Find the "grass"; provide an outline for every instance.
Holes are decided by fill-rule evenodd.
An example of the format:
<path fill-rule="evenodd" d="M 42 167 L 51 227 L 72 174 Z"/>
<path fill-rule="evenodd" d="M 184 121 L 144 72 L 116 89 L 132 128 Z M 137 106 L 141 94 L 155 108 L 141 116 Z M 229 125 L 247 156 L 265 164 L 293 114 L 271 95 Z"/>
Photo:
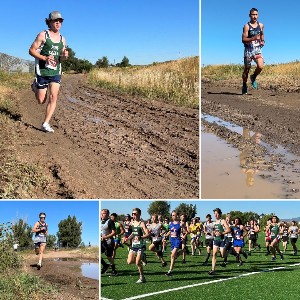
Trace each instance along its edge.
<path fill-rule="evenodd" d="M 144 268 L 147 282 L 144 284 L 136 284 L 138 277 L 137 267 L 134 265 L 126 265 L 127 249 L 119 248 L 117 253 L 116 266 L 119 275 L 115 277 L 109 277 L 109 273 L 101 276 L 101 295 L 109 299 L 118 300 L 159 291 L 196 284 L 203 283 L 202 285 L 179 290 L 174 290 L 150 297 L 158 297 L 166 300 L 197 299 L 201 294 L 201 299 L 216 299 L 219 297 L 226 299 L 235 299 L 237 296 L 242 299 L 270 299 L 270 295 L 274 295 L 274 299 L 296 299 L 295 295 L 299 295 L 300 289 L 297 283 L 297 279 L 300 274 L 300 267 L 291 265 L 299 262 L 299 257 L 292 255 L 291 246 L 288 244 L 288 250 L 283 261 L 278 258 L 275 262 L 271 261 L 271 256 L 265 256 L 265 247 L 261 251 L 255 250 L 242 267 L 238 267 L 234 257 L 230 254 L 226 268 L 219 267 L 221 259 L 219 256 L 216 269 L 217 273 L 214 277 L 207 274 L 212 266 L 201 266 L 204 259 L 204 254 L 201 256 L 187 256 L 187 263 L 182 265 L 180 257 L 176 260 L 173 277 L 168 277 L 164 275 L 168 270 L 168 266 L 163 269 L 155 256 L 147 250 L 148 265 Z M 245 276 L 234 279 L 230 278 L 251 272 L 261 272 L 249 276 Z M 170 259 L 170 253 L 169 249 L 164 256 L 169 265 Z M 215 280 L 228 279 L 230 280 L 207 284 L 207 283 Z M 276 267 L 285 267 L 282 269 L 266 271 Z M 259 241 L 264 245 L 262 233 Z M 150 299 L 149 296 L 144 299 Z M 204 247 L 202 252 L 205 253 Z"/>
<path fill-rule="evenodd" d="M 13 236 L 11 227 L 11 223 L 3 223 L 0 227 L 0 300 L 13 300 L 17 299 L 21 300 L 36 299 L 40 299 L 41 295 L 48 295 L 57 291 L 54 288 L 35 276 L 27 274 L 22 270 L 24 261 L 22 256 L 18 253 L 13 251 Z"/>
<path fill-rule="evenodd" d="M 261 73 L 258 77 L 257 76 L 260 88 L 269 89 L 273 89 L 277 91 L 294 92 L 300 92 L 300 62 L 298 61 L 293 62 L 281 64 L 265 65 Z M 232 64 L 230 65 L 208 65 L 201 68 L 201 72 L 202 80 L 221 81 L 225 81 L 229 82 L 233 85 L 241 86 L 241 77 L 244 69 L 243 65 Z M 255 68 L 255 64 L 253 62 L 252 67 L 252 71 L 249 73 L 252 74 Z"/>
<path fill-rule="evenodd" d="M 91 82 L 95 85 L 102 88 L 118 91 L 140 96 L 151 99 L 158 99 L 174 103 L 177 105 L 192 107 L 198 107 L 199 93 L 199 57 L 191 57 L 163 63 L 157 63 L 148 66 L 121 68 L 94 69 L 89 76 Z"/>

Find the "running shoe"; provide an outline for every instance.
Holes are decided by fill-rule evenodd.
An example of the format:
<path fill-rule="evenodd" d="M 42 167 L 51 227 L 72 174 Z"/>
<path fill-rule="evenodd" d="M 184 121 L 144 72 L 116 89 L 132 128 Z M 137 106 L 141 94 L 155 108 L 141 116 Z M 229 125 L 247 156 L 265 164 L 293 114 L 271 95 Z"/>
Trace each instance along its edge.
<path fill-rule="evenodd" d="M 168 271 L 168 272 L 164 274 L 167 276 L 173 276 L 173 275 L 172 271 Z"/>
<path fill-rule="evenodd" d="M 267 256 L 272 252 L 269 251 L 264 255 Z"/>
<path fill-rule="evenodd" d="M 108 269 L 110 265 L 109 264 L 105 264 L 102 269 L 101 272 L 101 274 L 105 274 Z"/>
<path fill-rule="evenodd" d="M 184 258 L 182 261 L 182 264 L 186 264 L 186 260 Z"/>
<path fill-rule="evenodd" d="M 297 250 L 295 250 L 294 253 L 295 257 L 297 254 Z"/>
<path fill-rule="evenodd" d="M 48 123 L 44 122 L 41 127 L 41 128 L 44 132 L 53 133 L 54 133 L 54 131 L 50 126 Z"/>
<path fill-rule="evenodd" d="M 274 256 L 273 255 L 271 260 L 274 261 L 276 260 L 276 257 Z"/>
<path fill-rule="evenodd" d="M 111 275 L 112 276 L 117 276 L 118 274 L 116 270 L 112 270 Z"/>
<path fill-rule="evenodd" d="M 284 260 L 284 257 L 282 252 L 280 255 L 280 259 L 283 260 Z"/>
<path fill-rule="evenodd" d="M 211 270 L 207 273 L 210 275 L 215 275 L 215 271 L 213 270 Z"/>
<path fill-rule="evenodd" d="M 258 245 L 258 249 L 260 252 L 261 248 L 261 245 L 259 243 Z"/>
<path fill-rule="evenodd" d="M 258 85 L 256 81 L 256 79 L 253 74 L 252 76 L 251 74 L 250 78 L 252 87 L 255 89 L 258 89 Z"/>
<path fill-rule="evenodd" d="M 144 277 L 140 277 L 138 281 L 135 283 L 145 283 L 146 281 L 145 277 L 143 276 Z"/>
<path fill-rule="evenodd" d="M 248 256 L 251 256 L 252 255 L 250 250 L 248 253 Z"/>
<path fill-rule="evenodd" d="M 167 262 L 163 262 L 162 265 L 162 267 L 166 267 L 167 266 Z"/>
<path fill-rule="evenodd" d="M 225 268 L 226 266 L 226 262 L 222 262 L 222 264 L 220 266 Z"/>
<path fill-rule="evenodd" d="M 246 251 L 242 252 L 242 254 L 247 260 L 248 256 L 247 253 L 245 252 Z"/>
<path fill-rule="evenodd" d="M 243 264 L 243 262 L 241 260 L 238 265 L 238 266 L 242 266 Z"/>
<path fill-rule="evenodd" d="M 204 261 L 202 265 L 204 266 L 207 266 L 208 264 L 208 262 L 206 261 L 205 262 Z"/>
<path fill-rule="evenodd" d="M 40 270 L 41 266 L 41 264 L 39 262 L 37 265 L 37 270 Z"/>
<path fill-rule="evenodd" d="M 249 92 L 248 91 L 247 86 L 243 86 L 242 89 L 242 94 L 245 95 Z"/>

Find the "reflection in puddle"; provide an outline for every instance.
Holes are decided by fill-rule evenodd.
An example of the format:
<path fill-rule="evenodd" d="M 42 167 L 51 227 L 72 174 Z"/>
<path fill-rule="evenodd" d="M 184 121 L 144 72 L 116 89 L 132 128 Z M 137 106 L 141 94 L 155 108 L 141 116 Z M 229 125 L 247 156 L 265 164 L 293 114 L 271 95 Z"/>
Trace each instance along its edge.
<path fill-rule="evenodd" d="M 53 261 L 80 261 L 80 259 L 76 258 L 66 257 L 62 257 L 64 258 L 54 258 Z"/>
<path fill-rule="evenodd" d="M 94 279 L 99 280 L 99 263 L 83 263 L 81 266 L 82 275 L 85 277 L 91 278 Z"/>
<path fill-rule="evenodd" d="M 201 136 L 201 175 L 202 198 L 211 199 L 215 198 L 224 199 L 260 199 L 297 198 L 298 192 L 297 188 L 300 181 L 300 161 L 298 157 L 290 153 L 283 147 L 279 145 L 275 148 L 262 141 L 263 136 L 259 133 L 256 133 L 231 123 L 209 115 L 201 116 L 208 122 L 214 122 L 221 126 L 225 127 L 233 132 L 243 135 L 245 139 L 252 140 L 251 144 L 256 143 L 265 148 L 267 153 L 261 154 L 254 154 L 251 146 L 247 147 L 240 151 L 225 141 L 214 134 L 202 131 Z"/>

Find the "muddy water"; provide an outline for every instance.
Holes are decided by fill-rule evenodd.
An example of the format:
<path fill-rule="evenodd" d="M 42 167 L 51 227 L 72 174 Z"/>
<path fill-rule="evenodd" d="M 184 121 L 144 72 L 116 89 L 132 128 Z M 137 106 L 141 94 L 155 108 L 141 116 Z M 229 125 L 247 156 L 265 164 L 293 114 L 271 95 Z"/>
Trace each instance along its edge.
<path fill-rule="evenodd" d="M 83 263 L 81 266 L 82 275 L 85 277 L 91 278 L 94 279 L 99 280 L 99 263 Z"/>
<path fill-rule="evenodd" d="M 214 133 L 208 132 L 203 126 L 201 137 L 201 193 L 203 199 L 284 199 L 288 198 L 293 199 L 299 198 L 300 176 L 299 177 L 300 167 L 299 158 L 285 150 L 280 144 L 275 148 L 263 141 L 262 135 L 248 131 L 234 124 L 228 123 L 211 116 L 203 116 L 206 121 L 211 122 L 216 122 L 218 126 L 225 127 L 231 131 L 238 134 L 243 135 L 247 132 L 248 136 L 254 136 L 256 144 L 258 139 L 261 146 L 266 149 L 266 153 L 263 157 L 259 167 L 256 165 L 245 167 L 245 157 L 252 155 L 244 151 L 240 151 L 231 144 L 225 138 L 217 137 Z M 266 163 L 267 160 L 269 168 L 262 168 Z M 277 157 L 276 162 L 272 161 L 273 156 Z"/>

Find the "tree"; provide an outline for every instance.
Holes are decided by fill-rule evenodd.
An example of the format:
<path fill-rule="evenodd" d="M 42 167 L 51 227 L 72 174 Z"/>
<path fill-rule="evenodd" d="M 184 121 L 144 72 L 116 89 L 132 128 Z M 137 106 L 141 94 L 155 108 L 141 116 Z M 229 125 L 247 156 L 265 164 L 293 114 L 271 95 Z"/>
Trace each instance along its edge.
<path fill-rule="evenodd" d="M 119 67 L 126 67 L 130 66 L 129 61 L 129 59 L 125 56 L 124 56 L 121 62 L 122 63 L 117 63 L 116 66 Z"/>
<path fill-rule="evenodd" d="M 79 246 L 81 242 L 82 226 L 82 222 L 78 222 L 76 218 L 76 216 L 70 217 L 72 216 L 68 215 L 68 218 L 64 220 L 60 221 L 58 225 L 59 231 L 57 234 L 59 242 L 62 244 L 62 247 L 77 247 Z"/>
<path fill-rule="evenodd" d="M 96 67 L 101 68 L 108 68 L 109 64 L 109 61 L 107 57 L 108 56 L 104 56 L 100 59 L 98 59 L 95 65 Z"/>
<path fill-rule="evenodd" d="M 28 247 L 32 245 L 33 243 L 32 239 L 33 233 L 30 231 L 32 231 L 32 227 L 27 224 L 27 222 L 22 219 L 18 219 L 12 226 L 12 230 L 15 242 L 16 241 L 17 241 L 20 247 Z"/>
<path fill-rule="evenodd" d="M 178 207 L 175 208 L 179 215 L 184 214 L 187 216 L 187 221 L 191 221 L 191 219 L 195 217 L 197 212 L 196 205 L 181 203 L 180 203 Z"/>
<path fill-rule="evenodd" d="M 47 238 L 47 247 L 50 248 L 54 247 L 54 246 L 56 242 L 56 236 L 54 235 L 48 235 Z"/>
<path fill-rule="evenodd" d="M 160 214 L 164 216 L 169 216 L 170 214 L 170 206 L 169 202 L 165 201 L 154 201 L 150 203 L 148 210 L 147 210 L 150 216 L 153 214 Z"/>

